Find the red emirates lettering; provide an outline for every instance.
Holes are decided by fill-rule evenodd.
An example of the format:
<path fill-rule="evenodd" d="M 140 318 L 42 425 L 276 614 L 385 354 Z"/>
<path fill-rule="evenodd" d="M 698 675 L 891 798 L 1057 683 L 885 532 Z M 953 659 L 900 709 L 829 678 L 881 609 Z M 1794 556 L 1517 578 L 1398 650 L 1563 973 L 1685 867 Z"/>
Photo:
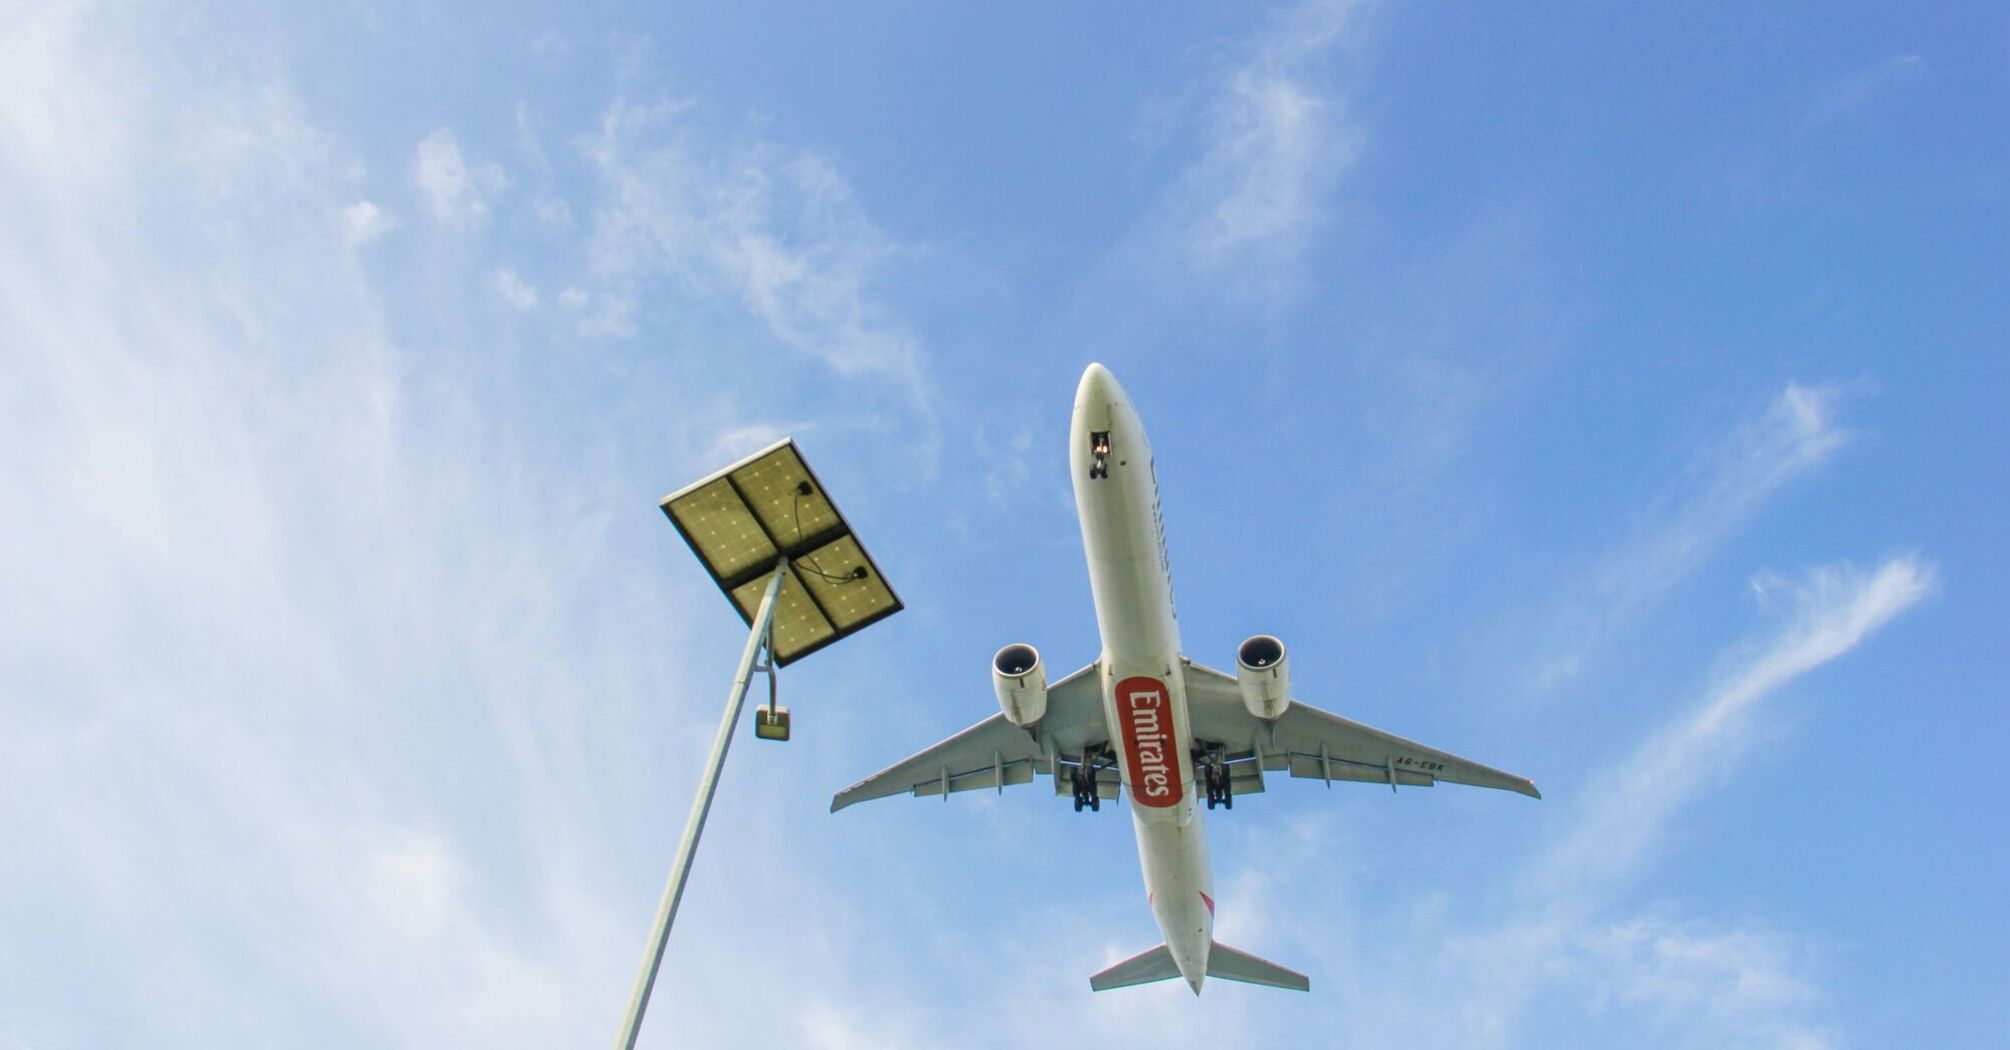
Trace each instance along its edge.
<path fill-rule="evenodd" d="M 1125 747 L 1125 758 L 1134 799 L 1138 804 L 1154 808 L 1170 807 L 1180 800 L 1183 790 L 1177 757 L 1180 752 L 1171 706 L 1164 683 L 1149 676 L 1135 676 L 1118 681 L 1115 690 L 1116 710 Z"/>

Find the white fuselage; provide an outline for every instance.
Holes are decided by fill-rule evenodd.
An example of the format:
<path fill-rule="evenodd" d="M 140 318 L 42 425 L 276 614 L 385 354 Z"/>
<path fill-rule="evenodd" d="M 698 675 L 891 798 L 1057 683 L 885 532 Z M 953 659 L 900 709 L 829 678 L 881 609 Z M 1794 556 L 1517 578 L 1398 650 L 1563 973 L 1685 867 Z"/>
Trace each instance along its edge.
<path fill-rule="evenodd" d="M 1140 421 L 1112 374 L 1092 363 L 1081 378 L 1073 411 L 1069 456 L 1086 557 L 1103 648 L 1099 664 L 1104 708 L 1125 794 L 1129 797 L 1149 903 L 1180 973 L 1197 992 L 1206 972 L 1213 927 L 1213 892 L 1204 827 L 1195 800 L 1195 781 L 1180 643 L 1151 450 Z M 1107 435 L 1107 454 L 1097 461 L 1098 435 Z"/>

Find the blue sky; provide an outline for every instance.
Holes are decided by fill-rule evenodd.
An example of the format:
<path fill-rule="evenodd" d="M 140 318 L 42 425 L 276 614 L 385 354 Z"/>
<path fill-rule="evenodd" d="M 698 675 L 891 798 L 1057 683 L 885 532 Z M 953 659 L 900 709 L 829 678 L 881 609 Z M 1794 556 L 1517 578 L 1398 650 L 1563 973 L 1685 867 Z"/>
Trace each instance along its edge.
<path fill-rule="evenodd" d="M 1652 12 L 1585 5 L 1022 6 L 398 5 L 8 4 L 0 47 L 0 1038 L 0 1047 L 583 1046 L 611 1042 L 742 633 L 654 505 L 661 495 L 786 432 L 795 435 L 901 591 L 909 611 L 784 673 L 796 741 L 738 744 L 663 972 L 644 1045 L 866 1047 L 1182 1044 L 1266 1036 L 1322 1044 L 1879 1046 L 1999 1040 L 2010 1025 L 2004 778 L 2010 422 L 2010 21 L 1995 4 L 1698 6 Z M 1223 940 L 1312 974 L 1310 997 L 1214 983 L 1198 1001 L 1177 984 L 1091 997 L 1087 974 L 1157 942 L 1122 812 L 1082 815 L 1038 789 L 825 811 L 835 789 L 993 712 L 986 659 L 1012 640 L 1071 670 L 1098 650 L 1063 455 L 1072 388 L 1090 359 L 1116 371 L 1152 429 L 1188 654 L 1219 667 L 1255 631 L 1287 641 L 1301 699 L 1535 778 L 1544 801 L 1456 787 L 1399 793 L 1291 782 L 1211 819 Z"/>

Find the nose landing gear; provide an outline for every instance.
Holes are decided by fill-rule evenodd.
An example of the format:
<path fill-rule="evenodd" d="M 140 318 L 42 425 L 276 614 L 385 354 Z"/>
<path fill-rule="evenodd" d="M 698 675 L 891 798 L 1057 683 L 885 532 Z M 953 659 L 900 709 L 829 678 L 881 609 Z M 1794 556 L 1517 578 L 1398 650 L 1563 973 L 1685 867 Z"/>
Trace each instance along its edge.
<path fill-rule="evenodd" d="M 1111 450 L 1110 431 L 1091 433 L 1091 447 L 1092 463 L 1089 474 L 1090 479 L 1108 478 L 1108 461 Z"/>

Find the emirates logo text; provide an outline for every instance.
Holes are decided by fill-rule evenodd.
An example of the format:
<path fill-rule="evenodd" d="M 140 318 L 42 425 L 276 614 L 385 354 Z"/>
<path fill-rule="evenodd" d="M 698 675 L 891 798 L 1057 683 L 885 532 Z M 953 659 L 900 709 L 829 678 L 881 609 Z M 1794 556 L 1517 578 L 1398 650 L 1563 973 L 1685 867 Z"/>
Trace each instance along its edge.
<path fill-rule="evenodd" d="M 1180 801 L 1182 790 L 1178 761 L 1179 745 L 1164 684 L 1151 676 L 1135 676 L 1118 681 L 1115 690 L 1117 715 L 1125 744 L 1125 759 L 1135 802 L 1148 807 L 1161 808 L 1170 806 Z"/>

